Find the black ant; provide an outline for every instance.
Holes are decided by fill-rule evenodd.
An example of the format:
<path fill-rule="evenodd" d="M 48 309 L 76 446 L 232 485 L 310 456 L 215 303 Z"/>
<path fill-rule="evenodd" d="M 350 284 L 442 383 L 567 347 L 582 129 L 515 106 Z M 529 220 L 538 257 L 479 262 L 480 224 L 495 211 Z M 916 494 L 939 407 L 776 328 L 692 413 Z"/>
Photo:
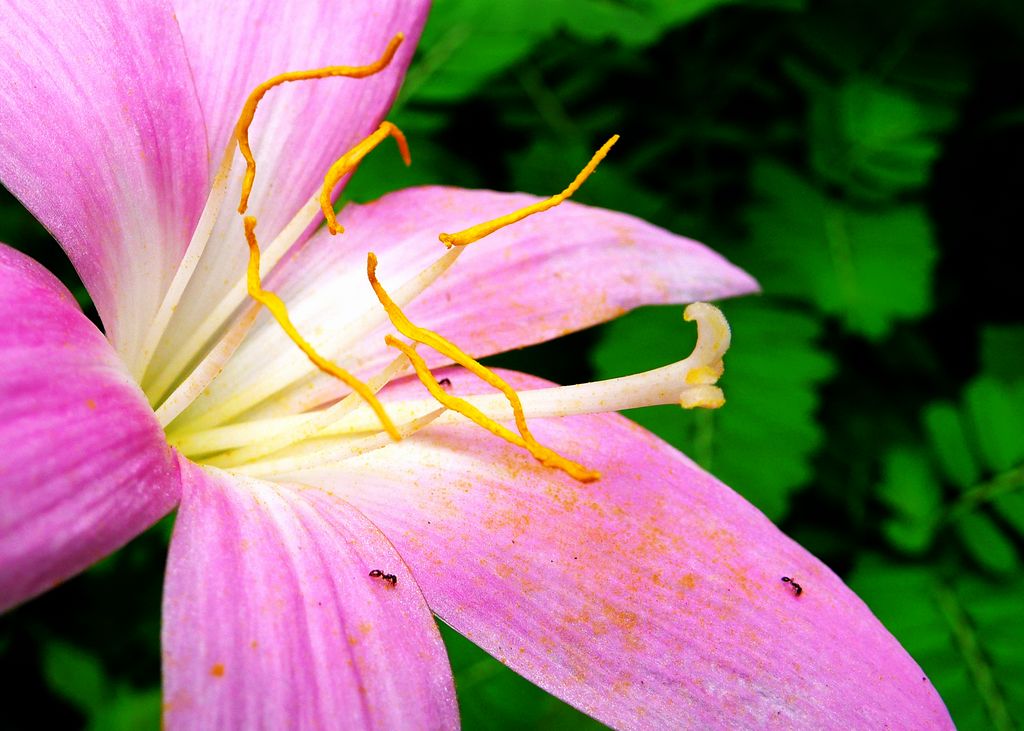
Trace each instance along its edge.
<path fill-rule="evenodd" d="M 444 389 L 447 389 L 451 387 L 452 383 L 450 379 L 446 377 L 441 379 L 438 383 L 439 386 Z"/>
<path fill-rule="evenodd" d="M 393 574 L 385 573 L 381 570 L 375 569 L 369 572 L 369 577 L 379 578 L 390 583 L 394 587 L 397 583 L 397 577 Z"/>
<path fill-rule="evenodd" d="M 787 576 L 783 576 L 781 579 L 783 582 L 791 584 L 794 591 L 794 595 L 798 597 L 803 593 L 803 590 L 800 584 L 799 584 L 793 579 Z"/>

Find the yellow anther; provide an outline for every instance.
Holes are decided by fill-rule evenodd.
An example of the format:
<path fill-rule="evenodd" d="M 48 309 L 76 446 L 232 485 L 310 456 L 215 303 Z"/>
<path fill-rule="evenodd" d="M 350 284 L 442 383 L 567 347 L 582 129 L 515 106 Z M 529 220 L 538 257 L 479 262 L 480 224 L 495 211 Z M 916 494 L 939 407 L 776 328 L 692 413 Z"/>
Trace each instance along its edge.
<path fill-rule="evenodd" d="M 681 392 L 679 398 L 679 403 L 682 408 L 687 409 L 701 408 L 708 409 L 717 409 L 722 407 L 725 403 L 725 398 L 721 389 L 715 386 L 707 385 L 702 385 L 687 389 Z"/>
<path fill-rule="evenodd" d="M 694 385 L 713 384 L 717 382 L 724 372 L 724 362 L 719 359 L 716 363 L 697 367 L 689 371 L 685 376 L 685 380 L 688 385 Z"/>
<path fill-rule="evenodd" d="M 321 356 L 300 334 L 291 322 L 287 309 L 283 301 L 274 293 L 263 289 L 261 284 L 260 267 L 260 251 L 255 234 L 256 218 L 247 215 L 244 219 L 244 228 L 250 254 L 247 272 L 247 285 L 249 295 L 255 300 L 265 306 L 286 334 L 303 352 L 317 368 L 343 382 L 366 401 L 376 414 L 385 430 L 396 441 L 400 439 L 400 434 L 371 389 L 365 384 L 332 362 Z"/>
<path fill-rule="evenodd" d="M 337 222 L 331 199 L 331 194 L 335 186 L 345 175 L 354 170 L 367 155 L 389 136 L 393 136 L 406 166 L 412 164 L 405 136 L 394 124 L 384 120 L 377 130 L 365 138 L 335 162 L 326 174 L 320 197 L 320 204 L 329 230 L 332 235 L 345 231 Z"/>
<path fill-rule="evenodd" d="M 414 325 L 390 297 L 376 278 L 377 259 L 371 251 L 368 255 L 367 272 L 369 281 L 392 323 L 399 332 L 417 342 L 427 345 L 465 368 L 485 382 L 502 392 L 511 406 L 519 435 L 502 426 L 462 399 L 450 396 L 442 389 L 430 373 L 424 360 L 407 345 L 391 337 L 386 339 L 388 344 L 399 349 L 410 359 L 419 377 L 434 398 L 447 407 L 464 415 L 492 433 L 528 451 L 545 466 L 559 468 L 582 483 L 597 480 L 600 474 L 566 458 L 539 443 L 528 429 L 520 399 L 515 390 L 501 378 L 462 351 L 458 347 L 435 332 Z"/>
<path fill-rule="evenodd" d="M 593 172 L 619 138 L 618 134 L 614 135 L 594 154 L 590 161 L 581 171 L 565 190 L 549 198 L 487 222 L 481 223 L 459 232 L 453 234 L 441 233 L 438 239 L 448 247 L 468 245 L 504 227 L 522 220 L 528 216 L 548 210 L 558 205 L 573 195 Z"/>
<path fill-rule="evenodd" d="M 331 66 L 310 70 L 286 72 L 261 83 L 251 92 L 244 105 L 235 129 L 235 135 L 240 152 L 247 164 L 243 182 L 238 212 L 243 215 L 247 209 L 248 202 L 255 176 L 255 163 L 249 141 L 249 130 L 258 104 L 269 90 L 279 85 L 290 82 L 333 77 L 364 78 L 378 73 L 389 65 L 404 38 L 404 34 L 398 33 L 391 40 L 381 57 L 368 65 L 360 66 Z"/>

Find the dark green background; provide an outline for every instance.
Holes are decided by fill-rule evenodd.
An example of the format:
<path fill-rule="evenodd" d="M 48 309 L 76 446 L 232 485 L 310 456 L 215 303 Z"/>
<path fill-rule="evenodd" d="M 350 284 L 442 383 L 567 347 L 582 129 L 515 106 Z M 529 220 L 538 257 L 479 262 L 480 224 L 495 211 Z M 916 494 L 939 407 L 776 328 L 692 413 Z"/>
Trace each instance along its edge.
<path fill-rule="evenodd" d="M 1024 4 L 1016 0 L 810 2 L 801 0 L 438 0 L 393 119 L 407 132 L 415 161 L 408 171 L 388 149 L 371 157 L 346 194 L 360 201 L 409 184 L 436 183 L 551 194 L 614 131 L 623 139 L 577 199 L 630 212 L 710 244 L 759 277 L 765 294 L 723 304 L 735 332 L 723 382 L 729 402 L 720 412 L 685 413 L 668 406 L 629 414 L 709 467 L 848 580 L 926 670 L 962 729 L 1024 727 L 1024 584 L 1020 571 L 1024 540 L 1024 338 L 1021 271 L 1007 260 L 1020 255 L 1024 152 Z M 81 576 L 0 619 L 0 728 L 158 728 L 159 611 L 167 522 Z M 563 382 L 618 375 L 679 359 L 693 341 L 672 307 L 643 309 L 607 326 L 492 360 Z M 466 728 L 571 728 L 595 725 L 446 630 Z M 53 240 L 0 188 L 0 239 L 25 250 L 58 272 L 84 300 L 84 293 Z"/>

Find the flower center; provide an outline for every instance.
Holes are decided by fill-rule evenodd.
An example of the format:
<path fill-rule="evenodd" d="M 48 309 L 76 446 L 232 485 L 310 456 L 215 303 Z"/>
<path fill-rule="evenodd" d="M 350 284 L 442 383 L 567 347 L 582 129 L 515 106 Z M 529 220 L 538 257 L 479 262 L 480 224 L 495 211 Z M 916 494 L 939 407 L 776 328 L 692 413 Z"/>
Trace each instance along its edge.
<path fill-rule="evenodd" d="M 330 464 L 404 438 L 433 423 L 447 423 L 462 418 L 525 450 L 545 466 L 558 469 L 583 483 L 597 479 L 599 474 L 541 444 L 530 431 L 527 418 L 602 412 L 675 401 L 684 407 L 718 408 L 725 401 L 715 383 L 722 372 L 722 357 L 729 344 L 729 327 L 718 309 L 701 302 L 686 308 L 685 319 L 698 321 L 698 342 L 691 355 L 679 363 L 642 374 L 603 382 L 519 392 L 442 335 L 412 323 L 402 309 L 456 262 L 463 248 L 502 228 L 555 207 L 575 193 L 619 138 L 615 136 L 605 143 L 565 190 L 547 199 L 455 233 L 438 235 L 449 251 L 390 295 L 377 276 L 377 259 L 372 251 L 367 254 L 367 279 L 382 309 L 369 313 L 351 326 L 355 339 L 387 321 L 409 342 L 388 334 L 385 342 L 400 354 L 379 373 L 364 382 L 316 349 L 296 326 L 283 299 L 263 286 L 262 270 L 270 270 L 307 227 L 319 207 L 332 236 L 344 231 L 335 218 L 331 195 L 338 183 L 387 137 L 394 137 L 406 164 L 410 162 L 404 134 L 388 121 L 332 164 L 321 187 L 263 253 L 256 238 L 257 218 L 245 215 L 257 168 L 249 142 L 249 130 L 259 103 L 269 90 L 284 83 L 335 76 L 362 78 L 379 72 L 389 64 L 403 38 L 399 33 L 378 60 L 365 66 L 339 66 L 281 74 L 257 86 L 247 99 L 211 190 L 210 198 L 147 341 L 140 377 L 172 444 L 191 459 L 239 472 L 273 478 Z M 312 404 L 300 413 L 270 418 L 246 418 L 245 413 L 294 380 L 295 373 L 261 380 L 259 387 L 239 390 L 196 416 L 187 409 L 214 382 L 252 327 L 261 305 L 314 368 L 344 383 L 352 393 L 333 404 Z M 246 164 L 239 204 L 249 256 L 241 299 L 236 285 L 194 333 L 185 352 L 156 368 L 146 368 L 204 251 L 226 191 L 235 143 Z M 459 398 L 441 385 L 417 350 L 420 345 L 429 348 L 499 391 L 495 394 Z M 381 403 L 376 393 L 411 367 L 432 398 Z"/>

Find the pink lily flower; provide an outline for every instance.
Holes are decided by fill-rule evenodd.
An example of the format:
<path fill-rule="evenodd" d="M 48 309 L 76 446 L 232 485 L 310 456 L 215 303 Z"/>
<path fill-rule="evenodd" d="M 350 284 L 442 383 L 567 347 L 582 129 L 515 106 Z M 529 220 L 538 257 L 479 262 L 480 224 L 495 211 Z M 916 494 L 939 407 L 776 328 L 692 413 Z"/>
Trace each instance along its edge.
<path fill-rule="evenodd" d="M 523 195 L 435 187 L 404 190 L 341 212 L 342 237 L 319 227 L 319 189 L 333 160 L 374 132 L 393 100 L 428 10 L 426 0 L 201 2 L 197 0 L 8 0 L 0 5 L 0 179 L 56 236 L 85 282 L 105 326 L 100 334 L 55 277 L 16 250 L 0 247 L 0 610 L 19 604 L 79 572 L 178 507 L 166 574 L 163 627 L 165 718 L 167 728 L 453 728 L 459 724 L 452 676 L 432 612 L 525 677 L 607 724 L 622 728 L 950 728 L 946 708 L 919 668 L 841 580 L 726 486 L 652 435 L 610 411 L 652 403 L 714 406 L 728 326 L 711 305 L 690 306 L 700 334 L 692 356 L 668 368 L 611 382 L 559 388 L 520 373 L 498 373 L 517 392 L 532 435 L 505 427 L 516 413 L 450 352 L 383 340 L 405 321 L 440 333 L 478 358 L 602 322 L 638 305 L 722 298 L 756 290 L 751 278 L 705 247 L 625 215 L 566 202 L 446 254 L 436 235 L 493 220 L 541 199 Z M 249 138 L 258 169 L 247 212 L 259 221 L 266 289 L 247 266 L 257 243 L 234 211 L 243 188 L 234 150 L 239 111 L 256 85 L 281 72 L 376 60 L 393 51 L 364 76 L 289 83 L 269 92 L 253 121 Z M 305 354 L 249 293 L 277 293 L 311 351 L 365 380 L 370 405 Z M 371 405 L 377 390 L 399 440 L 391 439 Z M 455 397 L 484 417 L 485 429 L 454 412 Z M 412 359 L 426 385 L 403 376 Z"/>

